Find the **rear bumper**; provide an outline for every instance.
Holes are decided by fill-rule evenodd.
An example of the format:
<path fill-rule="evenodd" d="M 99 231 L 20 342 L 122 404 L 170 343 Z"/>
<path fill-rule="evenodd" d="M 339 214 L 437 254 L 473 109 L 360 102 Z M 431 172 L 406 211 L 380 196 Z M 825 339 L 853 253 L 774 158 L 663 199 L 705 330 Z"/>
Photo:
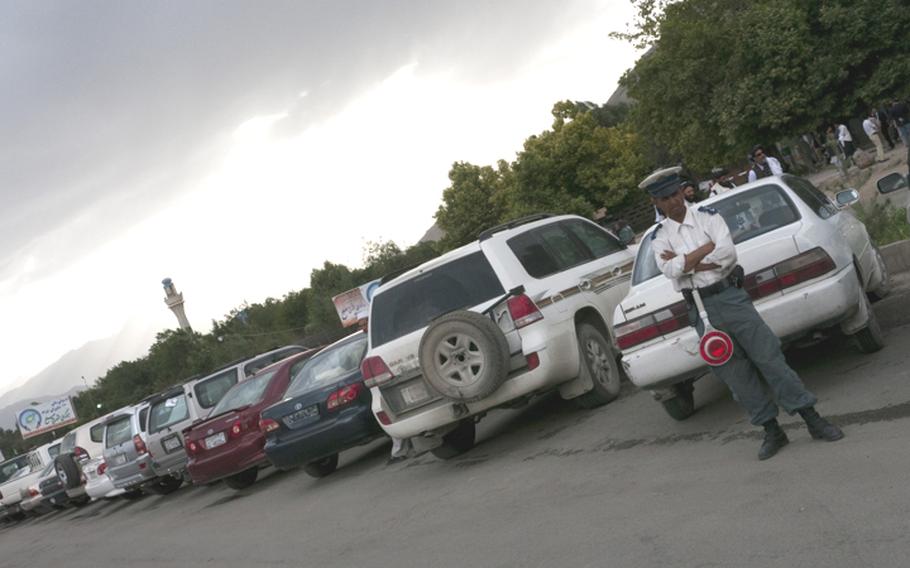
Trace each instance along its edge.
<path fill-rule="evenodd" d="M 89 481 L 85 487 L 86 494 L 93 499 L 99 499 L 104 497 L 116 489 L 112 480 L 105 474 Z"/>
<path fill-rule="evenodd" d="M 858 308 L 861 290 L 852 265 L 822 280 L 788 292 L 780 296 L 762 300 L 755 308 L 779 338 L 792 339 L 814 330 L 829 328 L 850 317 Z M 623 353 L 622 364 L 631 381 L 641 389 L 660 389 L 707 372 L 709 368 L 700 357 L 698 349 L 699 338 L 694 328 L 688 327 L 644 347 Z"/>
<path fill-rule="evenodd" d="M 190 457 L 187 463 L 187 469 L 194 483 L 209 483 L 241 472 L 251 468 L 260 466 L 268 463 L 263 447 L 264 443 L 264 435 L 257 433 L 253 433 L 241 439 L 239 443 L 226 452 Z"/>
<path fill-rule="evenodd" d="M 177 476 L 182 476 L 186 471 L 188 458 L 184 448 L 181 447 L 169 454 L 165 454 L 160 457 L 154 457 L 151 463 L 151 467 L 155 475 L 161 477 L 170 475 Z"/>
<path fill-rule="evenodd" d="M 116 467 L 108 467 L 107 474 L 110 478 L 115 488 L 122 489 L 128 489 L 136 487 L 148 481 L 157 477 L 151 465 L 153 460 L 149 454 L 144 454 L 132 462 Z"/>
<path fill-rule="evenodd" d="M 382 435 L 382 431 L 375 419 L 370 408 L 364 404 L 343 410 L 332 422 L 317 423 L 310 427 L 303 427 L 298 430 L 283 430 L 281 439 L 271 438 L 267 439 L 264 450 L 269 461 L 279 468 L 286 469 L 304 465 L 350 448 L 370 441 Z"/>

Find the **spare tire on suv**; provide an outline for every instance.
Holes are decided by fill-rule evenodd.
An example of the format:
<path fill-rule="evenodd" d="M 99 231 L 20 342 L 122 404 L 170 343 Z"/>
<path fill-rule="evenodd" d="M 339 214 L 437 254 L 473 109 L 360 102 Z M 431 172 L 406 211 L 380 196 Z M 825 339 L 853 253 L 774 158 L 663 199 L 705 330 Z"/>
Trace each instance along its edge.
<path fill-rule="evenodd" d="M 492 394 L 505 380 L 508 374 L 510 357 L 508 343 L 500 328 L 487 316 L 467 310 L 458 310 L 446 314 L 433 321 L 424 333 L 419 346 L 419 362 L 425 381 L 442 395 L 454 401 L 469 402 L 480 400 Z"/>

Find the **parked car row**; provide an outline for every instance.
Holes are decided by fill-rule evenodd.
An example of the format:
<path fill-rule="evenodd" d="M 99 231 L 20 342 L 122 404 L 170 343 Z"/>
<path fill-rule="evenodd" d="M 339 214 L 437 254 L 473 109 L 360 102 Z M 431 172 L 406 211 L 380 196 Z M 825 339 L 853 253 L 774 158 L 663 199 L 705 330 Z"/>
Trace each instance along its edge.
<path fill-rule="evenodd" d="M 447 460 L 473 447 L 476 422 L 494 409 L 520 406 L 534 396 L 553 390 L 587 410 L 607 403 L 619 396 L 621 367 L 636 386 L 651 391 L 673 418 L 684 419 L 693 412 L 692 382 L 707 372 L 681 295 L 658 271 L 647 235 L 637 250 L 595 223 L 577 216 L 535 215 L 484 231 L 478 240 L 400 274 L 385 277 L 373 296 L 367 333 L 357 332 L 320 350 L 289 346 L 187 381 L 67 433 L 55 459 L 17 458 L 0 465 L 0 482 L 17 479 L 20 471 L 35 471 L 22 497 L 28 508 L 39 495 L 53 506 L 69 502 L 120 494 L 129 499 L 146 492 L 170 494 L 188 480 L 201 485 L 222 481 L 237 490 L 254 484 L 262 467 L 303 468 L 310 476 L 321 477 L 336 471 L 339 453 L 385 435 L 409 441 L 410 455 L 428 452 Z M 788 342 L 836 329 L 854 338 L 861 351 L 871 352 L 883 347 L 882 335 L 868 300 L 889 293 L 888 270 L 862 223 L 846 209 L 859 198 L 854 190 L 839 193 L 833 201 L 803 178 L 785 175 L 760 180 L 708 200 L 730 228 L 746 278 L 745 286 L 768 324 Z"/>

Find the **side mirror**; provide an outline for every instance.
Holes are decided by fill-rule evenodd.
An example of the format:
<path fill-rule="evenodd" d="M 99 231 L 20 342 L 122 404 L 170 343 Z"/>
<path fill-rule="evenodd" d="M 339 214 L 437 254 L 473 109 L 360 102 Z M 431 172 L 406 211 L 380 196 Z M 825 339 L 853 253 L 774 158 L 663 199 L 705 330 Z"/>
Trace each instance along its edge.
<path fill-rule="evenodd" d="M 880 194 L 886 194 L 904 188 L 908 188 L 908 181 L 906 177 L 899 173 L 895 172 L 881 178 L 877 182 L 877 188 Z"/>
<path fill-rule="evenodd" d="M 859 193 L 854 189 L 847 189 L 837 193 L 835 196 L 835 200 L 838 208 L 843 209 L 850 206 L 859 200 Z"/>
<path fill-rule="evenodd" d="M 631 226 L 625 225 L 619 230 L 617 235 L 620 241 L 624 245 L 628 245 L 634 242 L 635 238 L 635 233 Z"/>

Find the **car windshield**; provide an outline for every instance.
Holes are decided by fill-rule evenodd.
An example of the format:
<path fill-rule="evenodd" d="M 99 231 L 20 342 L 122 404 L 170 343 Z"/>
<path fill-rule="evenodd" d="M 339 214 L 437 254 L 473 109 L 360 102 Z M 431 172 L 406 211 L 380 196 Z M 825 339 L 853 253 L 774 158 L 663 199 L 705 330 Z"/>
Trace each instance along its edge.
<path fill-rule="evenodd" d="M 194 390 L 198 404 L 205 409 L 212 408 L 238 381 L 237 372 L 236 368 L 232 367 L 231 368 L 196 384 Z"/>
<path fill-rule="evenodd" d="M 797 209 L 781 188 L 776 185 L 765 185 L 747 190 L 738 190 L 724 194 L 725 198 L 710 204 L 724 219 L 729 228 L 735 244 L 744 242 L 799 220 L 800 216 Z M 651 246 L 652 241 L 650 232 L 641 242 L 633 270 L 633 285 L 639 284 L 661 274 L 657 266 Z"/>
<path fill-rule="evenodd" d="M 291 384 L 285 396 L 290 397 L 296 396 L 335 382 L 339 379 L 358 371 L 362 360 L 366 352 L 367 344 L 366 335 L 358 335 L 357 339 L 328 348 L 315 356 L 308 361 L 292 380 Z"/>
<path fill-rule="evenodd" d="M 181 392 L 165 399 L 159 400 L 150 407 L 149 424 L 149 433 L 154 433 L 166 427 L 184 420 L 189 417 L 187 405 L 186 395 Z"/>
<path fill-rule="evenodd" d="M 227 411 L 249 405 L 255 404 L 261 401 L 273 376 L 276 374 L 277 370 L 273 370 L 256 376 L 236 385 L 225 394 L 211 412 L 211 417 Z"/>
<path fill-rule="evenodd" d="M 448 312 L 473 307 L 504 294 L 504 289 L 483 253 L 478 251 L 421 273 L 387 290 L 380 288 L 373 300 L 370 325 L 372 346 L 376 347 L 424 327 L 432 320 Z"/>
<path fill-rule="evenodd" d="M 30 462 L 28 454 L 24 454 L 0 464 L 0 485 L 8 481 L 21 471 L 30 469 Z"/>
<path fill-rule="evenodd" d="M 132 437 L 130 416 L 123 416 L 107 424 L 105 436 L 107 449 L 129 441 Z"/>

